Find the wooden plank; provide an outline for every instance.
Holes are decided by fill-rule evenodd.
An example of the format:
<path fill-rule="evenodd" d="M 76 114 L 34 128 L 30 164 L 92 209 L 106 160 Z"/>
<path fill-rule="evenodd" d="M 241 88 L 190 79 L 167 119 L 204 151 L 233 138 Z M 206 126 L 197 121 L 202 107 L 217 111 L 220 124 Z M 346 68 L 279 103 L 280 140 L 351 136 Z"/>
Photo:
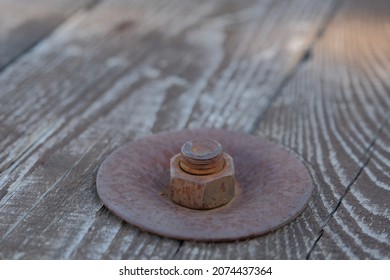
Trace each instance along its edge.
<path fill-rule="evenodd" d="M 275 251 L 273 243 L 260 253 L 256 244 L 263 238 L 245 242 L 222 244 L 203 244 L 183 243 L 144 233 L 112 216 L 97 199 L 94 183 L 97 168 L 107 154 L 126 141 L 163 130 L 205 126 L 245 130 L 253 126 L 255 116 L 268 107 L 279 84 L 274 81 L 283 81 L 286 74 L 294 68 L 316 38 L 316 34 L 331 8 L 331 1 L 210 1 L 198 3 L 191 1 L 116 1 L 104 2 L 94 10 L 79 13 L 22 59 L 11 66 L 0 77 L 0 85 L 5 89 L 0 93 L 2 124 L 1 154 L 2 159 L 0 201 L 0 258 L 197 258 L 238 258 L 255 257 L 284 258 L 283 250 Z M 283 230 L 271 235 L 281 243 L 287 231 Z"/>
<path fill-rule="evenodd" d="M 389 147 L 390 139 L 390 126 L 388 121 L 382 129 L 369 151 L 367 160 L 359 175 L 350 187 L 340 202 L 332 218 L 324 228 L 321 237 L 318 242 L 311 255 L 313 258 L 354 259 L 390 259 L 390 236 L 389 232 L 390 220 L 390 202 L 389 198 L 390 186 L 390 160 L 390 151 Z"/>
<path fill-rule="evenodd" d="M 272 236 L 248 242 L 253 246 L 267 250 L 272 243 L 277 245 L 273 248 L 279 257 L 282 250 L 285 258 L 341 259 L 345 258 L 372 259 L 388 259 L 390 239 L 389 233 L 390 217 L 388 212 L 389 206 L 389 129 L 390 85 L 388 75 L 390 68 L 390 40 L 388 28 L 383 22 L 390 11 L 389 1 L 346 1 L 324 35 L 314 49 L 310 60 L 302 66 L 291 82 L 286 85 L 279 99 L 274 102 L 262 121 L 257 133 L 264 135 L 282 144 L 295 153 L 307 164 L 316 185 L 316 192 L 308 208 L 297 221 Z M 279 233 L 284 238 L 275 238 Z M 190 248 L 183 252 L 191 252 Z"/>
<path fill-rule="evenodd" d="M 20 55 L 29 49 L 47 35 L 59 25 L 69 16 L 77 10 L 95 1 L 92 0 L 84 0 L 80 1 L 72 0 L 59 1 L 41 0 L 34 1 L 32 5 L 26 5 L 26 2 L 22 0 L 0 0 L 0 71 Z"/>

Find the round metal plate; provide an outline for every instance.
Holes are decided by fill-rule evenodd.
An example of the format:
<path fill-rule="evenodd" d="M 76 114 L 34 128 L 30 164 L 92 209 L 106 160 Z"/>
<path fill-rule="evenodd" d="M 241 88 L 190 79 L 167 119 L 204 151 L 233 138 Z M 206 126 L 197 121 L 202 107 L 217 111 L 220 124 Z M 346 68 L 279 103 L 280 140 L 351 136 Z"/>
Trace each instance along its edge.
<path fill-rule="evenodd" d="M 97 175 L 97 192 L 103 203 L 117 215 L 129 223 L 149 232 L 176 239 L 207 241 L 222 241 L 243 239 L 264 234 L 284 225 L 296 217 L 304 208 L 312 192 L 312 182 L 307 170 L 297 159 L 284 149 L 275 144 L 250 135 L 215 129 L 200 129 L 161 133 L 128 143 L 111 154 L 102 164 Z M 182 145 L 189 140 L 203 138 L 216 140 L 221 143 L 224 151 L 234 157 L 235 173 L 238 184 L 235 198 L 225 206 L 211 210 L 193 210 L 177 205 L 170 200 L 168 189 L 170 177 L 170 158 L 179 153 Z"/>

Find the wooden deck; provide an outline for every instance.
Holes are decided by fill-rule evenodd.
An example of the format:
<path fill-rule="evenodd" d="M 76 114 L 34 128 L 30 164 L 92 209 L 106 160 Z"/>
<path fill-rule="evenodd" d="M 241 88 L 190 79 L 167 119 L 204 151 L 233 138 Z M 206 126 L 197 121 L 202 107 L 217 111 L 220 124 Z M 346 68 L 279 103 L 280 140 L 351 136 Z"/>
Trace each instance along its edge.
<path fill-rule="evenodd" d="M 0 0 L 0 259 L 390 259 L 390 1 L 382 0 L 280 0 L 194 0 L 102 0 L 65 0 L 61 1 L 35 0 L 28 4 L 21 0 Z M 271 234 L 239 242 L 215 243 L 181 242 L 146 233 L 122 221 L 105 208 L 97 197 L 95 179 L 98 168 L 107 155 L 126 142 L 159 132 L 200 127 L 216 127 L 262 136 L 287 148 L 308 167 L 315 185 L 314 195 L 305 211 L 294 221 Z"/>

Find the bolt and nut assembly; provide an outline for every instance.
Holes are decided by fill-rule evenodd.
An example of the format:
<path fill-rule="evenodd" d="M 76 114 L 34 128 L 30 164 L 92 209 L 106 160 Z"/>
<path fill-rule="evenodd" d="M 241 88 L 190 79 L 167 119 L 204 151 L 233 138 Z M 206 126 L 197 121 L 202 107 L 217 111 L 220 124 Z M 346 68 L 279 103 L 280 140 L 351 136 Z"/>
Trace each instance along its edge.
<path fill-rule="evenodd" d="M 204 210 L 211 209 L 227 204 L 234 197 L 235 193 L 234 165 L 232 157 L 222 151 L 222 146 L 216 140 L 193 140 L 185 143 L 181 149 L 181 153 L 172 157 L 170 165 L 170 192 L 171 200 L 176 203 L 187 208 Z"/>

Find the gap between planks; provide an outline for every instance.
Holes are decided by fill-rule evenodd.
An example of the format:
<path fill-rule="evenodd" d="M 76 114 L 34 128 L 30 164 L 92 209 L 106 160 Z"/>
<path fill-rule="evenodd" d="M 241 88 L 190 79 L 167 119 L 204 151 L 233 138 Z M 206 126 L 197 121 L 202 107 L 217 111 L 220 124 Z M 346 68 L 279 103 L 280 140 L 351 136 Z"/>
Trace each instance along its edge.
<path fill-rule="evenodd" d="M 373 150 L 376 142 L 383 130 L 389 122 L 390 118 L 390 113 L 384 121 L 379 128 L 373 139 L 367 148 L 362 156 L 366 158 L 359 169 L 356 174 L 351 181 L 347 186 L 344 192 L 339 199 L 334 209 L 331 211 L 323 224 L 320 228 L 318 232 L 317 238 L 314 240 L 313 244 L 307 254 L 306 257 L 307 260 L 310 259 L 312 253 L 316 247 L 323 235 L 325 228 L 334 217 L 335 214 L 341 205 L 346 195 L 350 192 L 351 188 L 359 178 L 362 173 L 364 169 L 369 163 L 373 155 Z"/>
<path fill-rule="evenodd" d="M 282 79 L 282 81 L 281 85 L 278 88 L 279 90 L 276 90 L 274 95 L 276 95 L 280 94 L 280 91 L 283 88 L 284 84 L 288 82 L 297 70 L 302 63 L 306 61 L 309 53 L 315 42 L 315 40 L 308 49 L 300 56 L 298 58 L 296 62 L 290 70 L 291 70 L 291 76 L 287 77 L 284 79 Z M 323 32 L 319 31 L 317 34 L 317 41 Z M 272 101 L 271 101 L 269 106 L 270 106 L 277 96 L 275 96 Z M 259 121 L 260 123 L 263 114 L 259 116 Z M 181 247 L 180 245 L 179 247 L 175 254 L 176 255 Z M 325 23 L 323 30 L 325 30 L 326 26 L 326 24 Z M 285 79 L 287 81 L 283 82 Z"/>
<path fill-rule="evenodd" d="M 247 133 L 254 134 L 260 125 L 262 120 L 264 116 L 275 101 L 282 93 L 284 87 L 288 84 L 295 74 L 299 69 L 301 67 L 311 59 L 312 51 L 315 46 L 320 39 L 324 34 L 329 24 L 333 19 L 338 10 L 341 6 L 344 0 L 333 0 L 332 4 L 331 4 L 327 14 L 323 18 L 323 19 L 315 33 L 312 39 L 308 44 L 305 50 L 298 54 L 291 64 L 286 67 L 286 71 L 276 83 L 275 89 L 273 94 L 272 94 L 268 104 L 264 110 L 262 110 L 253 123 L 252 127 L 250 127 Z"/>

